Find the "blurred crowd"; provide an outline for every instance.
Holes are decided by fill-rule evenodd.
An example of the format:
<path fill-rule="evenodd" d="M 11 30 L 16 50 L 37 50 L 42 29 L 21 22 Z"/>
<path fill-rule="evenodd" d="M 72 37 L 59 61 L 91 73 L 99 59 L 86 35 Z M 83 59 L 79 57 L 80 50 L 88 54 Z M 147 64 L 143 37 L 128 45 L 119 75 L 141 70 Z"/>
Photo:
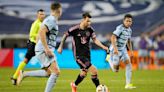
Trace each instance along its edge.
<path fill-rule="evenodd" d="M 136 67 L 140 69 L 146 69 L 150 68 L 148 69 L 164 68 L 163 65 L 164 67 L 164 34 L 162 33 L 151 37 L 149 33 L 142 33 L 144 34 L 140 34 L 142 35 L 133 39 L 133 44 L 134 50 L 138 50 L 137 56 L 138 58 L 138 62 L 136 63 L 138 63 Z"/>

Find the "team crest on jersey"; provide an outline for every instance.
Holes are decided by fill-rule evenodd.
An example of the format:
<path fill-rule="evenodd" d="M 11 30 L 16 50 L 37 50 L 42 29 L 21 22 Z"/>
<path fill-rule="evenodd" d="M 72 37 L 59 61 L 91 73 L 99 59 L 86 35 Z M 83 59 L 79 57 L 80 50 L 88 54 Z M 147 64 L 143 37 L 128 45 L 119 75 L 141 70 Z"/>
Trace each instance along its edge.
<path fill-rule="evenodd" d="M 80 32 L 78 35 L 77 33 L 77 36 L 81 36 Z"/>
<path fill-rule="evenodd" d="M 89 37 L 90 36 L 90 32 L 86 32 L 86 36 Z"/>

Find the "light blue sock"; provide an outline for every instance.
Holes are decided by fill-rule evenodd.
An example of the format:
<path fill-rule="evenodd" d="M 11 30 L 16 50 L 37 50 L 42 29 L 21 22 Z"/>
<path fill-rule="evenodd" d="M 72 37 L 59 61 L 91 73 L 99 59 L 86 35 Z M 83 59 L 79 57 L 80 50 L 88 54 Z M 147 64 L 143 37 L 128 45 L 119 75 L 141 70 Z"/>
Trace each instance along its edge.
<path fill-rule="evenodd" d="M 49 78 L 47 82 L 46 89 L 45 87 L 45 92 L 51 92 L 53 88 L 56 83 L 56 81 L 58 77 L 58 75 L 57 75 L 53 73 L 52 73 Z"/>
<path fill-rule="evenodd" d="M 47 72 L 44 70 L 36 70 L 32 71 L 26 71 L 23 73 L 24 77 L 44 77 L 48 76 Z"/>
<path fill-rule="evenodd" d="M 112 71 L 114 72 L 118 72 L 118 71 L 115 66 L 119 66 L 119 56 L 114 54 L 113 53 L 113 57 L 112 58 L 110 62 L 109 60 L 109 62 L 111 66 Z"/>
<path fill-rule="evenodd" d="M 131 62 L 130 64 L 126 64 L 126 75 L 125 73 L 126 77 L 126 84 L 130 84 L 131 82 L 132 71 L 132 67 Z"/>

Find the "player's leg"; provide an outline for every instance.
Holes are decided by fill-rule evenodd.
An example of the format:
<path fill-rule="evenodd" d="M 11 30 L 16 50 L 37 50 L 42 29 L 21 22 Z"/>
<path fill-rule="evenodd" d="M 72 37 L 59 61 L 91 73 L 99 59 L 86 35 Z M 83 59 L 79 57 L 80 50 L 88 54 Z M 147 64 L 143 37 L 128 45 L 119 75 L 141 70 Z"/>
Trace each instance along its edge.
<path fill-rule="evenodd" d="M 23 70 L 26 65 L 29 61 L 35 54 L 34 50 L 35 46 L 35 43 L 31 42 L 29 42 L 28 44 L 27 42 L 27 47 L 28 49 L 24 59 L 18 66 L 14 74 L 11 79 L 12 79 L 12 82 L 15 86 L 16 84 L 16 80 L 18 76 L 20 70 Z"/>
<path fill-rule="evenodd" d="M 81 71 L 77 78 L 75 82 L 74 82 L 77 87 L 79 83 L 81 83 L 86 76 L 88 71 L 88 68 L 91 66 L 90 63 L 87 62 L 90 62 L 83 57 L 78 57 L 76 61 L 77 63 L 80 67 Z"/>
<path fill-rule="evenodd" d="M 56 61 L 56 57 L 54 54 L 53 57 L 50 57 L 45 54 L 45 52 L 37 52 L 36 55 L 39 60 L 41 63 L 41 67 L 44 68 L 46 67 L 47 69 L 48 67 L 47 71 L 48 69 L 47 74 L 50 70 L 50 75 L 47 81 L 46 87 L 44 92 L 51 92 L 52 89 L 56 83 L 56 81 L 60 73 L 60 71 L 58 65 Z"/>
<path fill-rule="evenodd" d="M 131 82 L 132 70 L 132 66 L 129 60 L 127 60 L 125 61 L 126 67 L 126 75 L 125 73 L 126 79 L 126 84 L 130 84 Z"/>
<path fill-rule="evenodd" d="M 19 71 L 17 80 L 16 85 L 20 85 L 23 79 L 27 77 L 46 77 L 50 76 L 51 72 L 49 69 L 43 69 L 39 70 L 27 71 L 23 71 L 21 70 Z"/>
<path fill-rule="evenodd" d="M 25 58 L 24 59 L 18 66 L 13 76 L 14 79 L 17 79 L 18 75 L 18 73 L 20 70 L 24 70 L 23 69 L 26 65 L 28 63 L 25 63 L 29 61 L 27 60 L 29 59 Z"/>
<path fill-rule="evenodd" d="M 78 57 L 76 61 L 77 63 L 80 67 L 81 71 L 79 75 L 77 77 L 75 81 L 71 83 L 72 92 L 76 92 L 77 88 L 77 87 L 83 80 L 86 76 L 88 71 L 88 69 L 91 65 L 88 60 L 85 59 L 87 58 L 82 57 Z"/>
<path fill-rule="evenodd" d="M 17 83 L 17 85 L 19 85 L 24 77 L 34 76 L 37 77 L 48 77 L 49 75 L 49 78 L 47 82 L 47 85 L 45 91 L 45 92 L 49 92 L 50 91 L 46 91 L 47 90 L 51 90 L 52 85 L 56 84 L 54 83 L 56 80 L 59 74 L 58 70 L 59 71 L 56 61 L 55 63 L 56 59 L 55 54 L 53 58 L 49 58 L 44 52 L 38 52 L 37 51 L 36 56 L 39 60 L 41 63 L 41 67 L 43 68 L 42 70 L 26 71 L 23 73 L 20 71 Z M 51 81 L 53 82 L 50 82 Z"/>
<path fill-rule="evenodd" d="M 45 77 L 50 75 L 51 73 L 49 69 L 41 69 L 41 70 L 27 71 L 23 71 L 23 77 Z"/>
<path fill-rule="evenodd" d="M 92 65 L 89 69 L 89 70 L 91 73 L 91 78 L 96 87 L 99 85 L 100 85 L 99 79 L 98 76 L 98 72 L 95 66 Z"/>
<path fill-rule="evenodd" d="M 17 85 L 21 85 L 20 84 L 24 78 L 29 77 L 46 77 L 50 76 L 51 72 L 48 68 L 43 68 L 45 69 L 38 70 L 28 71 L 24 71 L 20 70 L 18 74 L 18 77 L 16 83 Z"/>
<path fill-rule="evenodd" d="M 86 76 L 88 71 L 89 70 L 83 69 L 82 68 L 80 73 L 81 74 L 79 74 L 74 82 L 71 82 L 71 84 L 72 92 L 77 92 L 77 87 L 83 80 Z"/>
<path fill-rule="evenodd" d="M 52 63 L 49 62 L 49 58 L 46 56 L 44 52 L 36 52 L 36 59 L 37 57 L 39 61 L 40 61 L 42 69 L 40 70 L 26 71 L 23 72 L 23 77 L 46 77 L 50 75 L 51 73 L 51 72 L 48 68 L 48 66 Z M 55 58 L 54 59 L 55 61 Z"/>
<path fill-rule="evenodd" d="M 119 70 L 119 55 L 118 55 L 111 53 L 110 59 L 109 60 L 110 68 L 111 68 L 113 72 L 118 72 Z"/>
<path fill-rule="evenodd" d="M 82 69 L 80 73 L 77 77 L 74 83 L 75 83 L 75 84 L 77 87 L 79 83 L 80 84 L 86 76 L 88 71 L 89 70 Z"/>
<path fill-rule="evenodd" d="M 51 92 L 53 87 L 55 86 L 56 82 L 57 79 L 60 73 L 60 71 L 57 63 L 54 59 L 54 62 L 52 62 L 48 69 L 49 69 L 51 73 L 49 77 L 46 85 L 45 92 Z"/>
<path fill-rule="evenodd" d="M 50 76 L 51 72 L 49 69 L 43 69 L 39 70 L 27 71 L 23 71 L 21 70 L 19 71 L 17 80 L 16 85 L 20 85 L 23 79 L 27 77 L 46 77 Z"/>
<path fill-rule="evenodd" d="M 127 89 L 131 89 L 136 88 L 136 87 L 132 85 L 131 81 L 132 75 L 132 65 L 129 57 L 127 52 L 126 52 L 124 53 L 123 54 L 122 59 L 126 66 L 126 71 L 125 75 L 126 79 L 126 83 L 125 88 Z"/>

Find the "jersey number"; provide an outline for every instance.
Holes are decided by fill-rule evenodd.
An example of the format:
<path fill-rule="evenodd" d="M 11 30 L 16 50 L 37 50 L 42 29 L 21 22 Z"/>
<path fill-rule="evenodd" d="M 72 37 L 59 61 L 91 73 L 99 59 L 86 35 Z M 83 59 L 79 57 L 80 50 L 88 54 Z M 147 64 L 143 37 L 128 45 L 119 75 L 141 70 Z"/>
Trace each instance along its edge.
<path fill-rule="evenodd" d="M 87 37 L 81 37 L 81 43 L 83 44 L 87 43 Z"/>

